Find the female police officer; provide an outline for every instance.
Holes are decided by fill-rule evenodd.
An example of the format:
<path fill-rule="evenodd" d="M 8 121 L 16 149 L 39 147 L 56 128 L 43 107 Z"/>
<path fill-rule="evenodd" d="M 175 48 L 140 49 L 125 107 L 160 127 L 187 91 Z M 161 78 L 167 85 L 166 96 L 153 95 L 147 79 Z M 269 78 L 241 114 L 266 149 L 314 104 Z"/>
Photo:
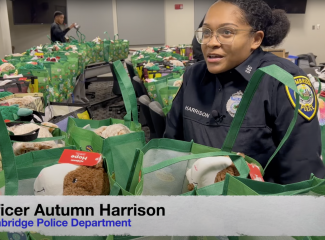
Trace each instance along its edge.
<path fill-rule="evenodd" d="M 294 76 L 300 89 L 306 89 L 306 96 L 308 101 L 302 103 L 297 122 L 291 135 L 267 169 L 264 177 L 266 181 L 284 184 L 302 181 L 309 179 L 312 173 L 321 178 L 325 176 L 325 169 L 321 159 L 321 139 L 319 123 L 316 115 L 317 105 L 314 89 L 308 85 L 309 81 L 302 70 L 288 60 L 263 51 L 260 46 L 272 46 L 280 44 L 289 31 L 290 24 L 283 10 L 272 10 L 263 0 L 218 0 L 209 10 L 204 21 L 203 27 L 196 31 L 197 40 L 202 46 L 205 61 L 201 61 L 187 69 L 183 77 L 183 84 L 174 100 L 172 108 L 167 117 L 167 123 L 165 137 L 175 139 L 189 141 L 193 140 L 197 143 L 218 148 L 221 148 L 244 91 L 256 69 L 274 64 L 282 68 Z M 235 144 L 234 151 L 244 153 L 260 162 L 264 166 L 284 136 L 293 117 L 294 112 L 292 92 L 278 81 L 268 75 L 265 75 L 252 101 Z"/>

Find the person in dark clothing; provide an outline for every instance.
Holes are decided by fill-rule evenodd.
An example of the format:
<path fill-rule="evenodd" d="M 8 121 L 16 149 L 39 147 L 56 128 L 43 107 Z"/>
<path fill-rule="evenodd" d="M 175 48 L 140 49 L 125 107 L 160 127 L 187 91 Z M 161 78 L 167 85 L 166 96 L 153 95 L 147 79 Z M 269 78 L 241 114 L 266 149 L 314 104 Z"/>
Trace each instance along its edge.
<path fill-rule="evenodd" d="M 204 60 L 204 57 L 202 51 L 200 42 L 199 44 L 195 35 L 192 42 L 193 50 L 193 58 L 198 61 L 200 61 Z M 200 24 L 198 28 L 201 28 L 203 26 L 204 20 L 205 17 L 204 17 Z"/>
<path fill-rule="evenodd" d="M 51 26 L 51 41 L 54 42 L 58 41 L 64 43 L 66 42 L 65 36 L 69 30 L 70 31 L 73 28 L 75 27 L 75 23 L 74 23 L 68 28 L 62 31 L 60 27 L 64 22 L 64 15 L 62 12 L 56 11 L 54 14 L 54 22 Z"/>
<path fill-rule="evenodd" d="M 265 181 L 281 184 L 288 184 L 308 180 L 312 174 L 319 178 L 325 178 L 325 166 L 321 159 L 321 132 L 317 116 L 318 104 L 316 93 L 310 81 L 302 70 L 292 62 L 263 51 L 260 46 L 270 47 L 278 45 L 283 41 L 290 29 L 290 22 L 283 10 L 272 10 L 263 0 L 220 0 L 209 9 L 202 27 L 196 31 L 198 41 L 201 45 L 205 61 L 201 61 L 187 68 L 183 77 L 183 83 L 174 100 L 170 111 L 166 119 L 166 129 L 164 137 L 177 140 L 190 141 L 200 144 L 221 149 L 224 141 L 246 88 L 252 76 L 258 68 L 274 65 L 281 67 L 292 75 L 298 88 L 303 90 L 298 118 L 290 136 L 267 168 L 264 177 Z M 293 117 L 296 97 L 293 91 L 266 73 L 253 98 L 235 142 L 233 151 L 246 154 L 259 162 L 264 168 L 285 135 Z"/>
<path fill-rule="evenodd" d="M 200 61 L 204 60 L 204 57 L 202 52 L 201 45 L 197 40 L 196 36 L 195 35 L 192 41 L 193 51 L 193 58 L 198 61 Z M 204 22 L 205 16 L 204 17 L 199 25 L 198 29 L 202 27 Z M 217 2 L 216 0 L 215 2 Z"/>

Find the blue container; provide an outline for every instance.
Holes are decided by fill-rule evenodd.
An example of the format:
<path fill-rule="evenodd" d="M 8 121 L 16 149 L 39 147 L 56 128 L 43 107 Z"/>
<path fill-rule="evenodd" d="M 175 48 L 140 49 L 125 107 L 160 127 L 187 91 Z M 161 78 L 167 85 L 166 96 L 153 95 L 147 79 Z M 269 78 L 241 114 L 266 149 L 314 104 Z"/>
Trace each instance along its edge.
<path fill-rule="evenodd" d="M 288 57 L 291 61 L 297 65 L 298 65 L 298 57 L 297 56 L 289 55 Z"/>

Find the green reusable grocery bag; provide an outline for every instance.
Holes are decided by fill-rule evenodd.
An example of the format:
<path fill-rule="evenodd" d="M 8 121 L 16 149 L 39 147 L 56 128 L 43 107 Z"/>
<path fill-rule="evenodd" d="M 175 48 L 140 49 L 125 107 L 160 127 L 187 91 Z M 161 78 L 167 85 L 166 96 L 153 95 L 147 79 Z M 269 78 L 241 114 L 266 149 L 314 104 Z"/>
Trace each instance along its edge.
<path fill-rule="evenodd" d="M 89 46 L 85 43 L 81 43 L 83 42 L 79 43 L 75 43 L 71 44 L 74 45 L 78 48 L 78 52 L 82 54 L 82 63 L 83 67 L 81 68 L 81 72 L 83 72 L 83 69 L 89 64 L 90 60 L 90 58 L 88 54 L 88 50 Z"/>
<path fill-rule="evenodd" d="M 2 232 L 0 234 L 0 239 L 3 240 L 16 240 L 14 239 L 23 240 L 29 240 L 29 235 L 28 233 L 20 232 L 14 232 L 10 233 Z"/>
<path fill-rule="evenodd" d="M 8 60 L 12 59 L 12 55 L 6 55 L 4 58 L 4 60 Z"/>
<path fill-rule="evenodd" d="M 105 62 L 113 62 L 119 60 L 127 59 L 128 58 L 129 50 L 129 41 L 127 40 L 118 39 L 118 35 L 117 33 L 114 37 L 114 40 L 111 40 L 107 33 L 108 32 L 103 32 L 108 36 L 108 40 L 104 40 L 104 46 L 103 44 L 104 52 L 104 58 Z"/>
<path fill-rule="evenodd" d="M 172 73 L 170 74 L 159 78 L 155 78 L 153 82 L 146 82 L 145 80 L 144 84 L 147 90 L 149 96 L 153 101 L 157 101 L 163 106 L 165 105 L 163 101 L 163 96 L 162 98 L 161 93 L 164 94 L 165 99 L 168 94 L 168 90 L 163 90 L 165 91 L 161 92 L 161 89 L 168 89 L 168 86 L 173 86 L 174 81 L 181 80 L 178 78 L 182 75 L 179 73 Z M 172 92 L 173 93 L 175 89 L 174 88 L 170 88 L 170 92 L 173 96 Z"/>
<path fill-rule="evenodd" d="M 229 156 L 234 163 L 242 178 L 247 178 L 249 171 L 246 161 L 260 166 L 260 164 L 254 160 L 248 157 L 244 158 L 234 153 L 227 152 L 214 148 L 208 147 L 190 142 L 186 142 L 168 139 L 153 139 L 141 150 L 138 149 L 135 156 L 133 166 L 133 173 L 129 179 L 126 189 L 122 189 L 122 194 L 127 195 L 196 195 L 192 192 L 188 192 L 188 184 L 189 184 L 185 175 L 188 169 L 190 169 L 195 161 L 200 158 L 216 156 Z"/>
<path fill-rule="evenodd" d="M 162 88 L 159 95 L 160 95 L 162 103 L 161 104 L 163 107 L 163 111 L 165 115 L 167 115 L 171 108 L 173 100 L 175 97 L 178 91 L 183 80 L 184 79 L 178 78 L 170 80 L 169 79 L 167 83 L 168 87 Z M 176 83 L 176 87 L 175 85 Z"/>
<path fill-rule="evenodd" d="M 62 148 L 53 149 L 30 152 L 19 156 L 14 156 L 14 154 L 6 126 L 1 115 L 0 118 L 0 134 L 2 138 L 0 142 L 0 152 L 2 156 L 3 167 L 3 171 L 0 172 L 0 192 L 4 192 L 7 195 L 34 195 L 34 183 L 35 179 L 43 168 L 56 164 L 57 164 L 60 157 L 65 149 L 77 149 L 73 146 L 70 146 Z M 73 237 L 69 236 L 63 237 L 46 237 L 36 233 L 25 232 L 27 233 L 0 233 L 1 239 L 23 239 L 24 235 L 29 240 L 42 240 L 46 239 L 51 240 L 75 240 L 79 239 L 90 240 L 105 240 L 106 237 L 93 236 L 91 237 Z M 58 129 L 56 129 L 57 133 L 53 132 L 54 138 L 38 139 L 36 141 L 62 140 L 66 140 L 66 135 Z"/>
<path fill-rule="evenodd" d="M 89 64 L 95 63 L 96 61 L 96 57 L 94 48 L 95 48 L 96 43 L 92 42 L 86 42 L 87 46 L 87 58 L 89 58 Z"/>
<path fill-rule="evenodd" d="M 138 115 L 137 102 L 132 84 L 125 69 L 120 61 L 117 61 L 113 63 L 114 68 L 122 94 L 127 114 L 124 118 L 124 120 L 113 119 L 99 120 L 101 121 L 70 118 L 69 117 L 68 124 L 69 143 L 85 151 L 90 151 L 102 153 L 107 162 L 111 188 L 111 195 L 116 195 L 120 192 L 118 184 L 125 187 L 133 161 L 135 150 L 138 148 L 142 148 L 145 144 L 145 138 L 144 133 L 141 129 L 141 125 L 138 121 Z M 96 129 L 103 126 L 109 126 L 113 124 L 123 124 L 130 128 L 130 130 L 135 132 L 124 135 L 116 136 L 104 139 L 90 130 L 82 129 L 89 124 L 91 129 Z"/>
<path fill-rule="evenodd" d="M 162 78 L 155 79 L 155 81 L 147 83 L 149 82 L 145 81 L 144 84 L 147 90 L 148 94 L 151 99 L 151 100 L 156 101 L 160 101 L 160 104 L 162 104 L 160 94 L 160 89 L 166 88 L 167 86 L 167 79 L 162 77 Z"/>
<path fill-rule="evenodd" d="M 10 70 L 8 71 L 4 72 L 6 71 L 0 72 L 0 77 L 3 77 L 5 75 L 9 75 L 15 73 L 16 70 Z"/>
<path fill-rule="evenodd" d="M 129 50 L 129 41 L 127 40 L 118 39 L 118 34 L 117 34 L 115 35 L 114 36 L 114 43 L 112 46 L 110 54 L 112 60 L 110 61 L 114 61 L 126 59 L 128 58 Z"/>
<path fill-rule="evenodd" d="M 41 93 L 43 93 L 44 101 L 44 105 L 47 106 L 47 105 L 50 101 L 49 100 L 50 95 L 49 94 L 49 85 L 50 77 L 49 73 L 47 69 L 21 69 L 20 68 L 19 73 L 25 76 L 33 76 L 37 77 L 38 81 L 38 91 Z"/>
<path fill-rule="evenodd" d="M 162 105 L 165 115 L 167 115 L 171 108 L 173 100 L 175 97 L 179 89 L 179 87 L 169 86 L 164 88 L 163 87 L 160 91 L 160 94 L 159 94 L 161 98 L 158 102 L 162 101 L 161 102 L 160 104 Z"/>
<path fill-rule="evenodd" d="M 131 57 L 131 61 L 136 74 L 141 80 L 142 78 L 143 71 L 144 65 L 148 62 L 159 63 L 163 62 L 163 58 L 162 57 L 158 57 L 156 53 L 138 52 L 136 54 Z"/>
<path fill-rule="evenodd" d="M 45 67 L 48 69 L 50 75 L 49 88 L 49 100 L 52 102 L 61 102 L 65 100 L 68 100 L 73 92 L 73 78 L 71 72 L 69 68 L 70 63 L 65 59 L 60 59 L 60 61 L 58 62 L 44 62 Z"/>
<path fill-rule="evenodd" d="M 325 196 L 325 179 L 320 179 L 314 176 L 312 176 L 310 180 L 292 184 L 286 185 L 274 184 L 276 183 L 261 182 L 248 179 L 243 179 L 236 177 L 227 174 L 224 184 L 223 188 L 222 195 L 258 195 L 281 196 L 304 195 Z"/>
<path fill-rule="evenodd" d="M 22 61 L 16 58 L 11 58 L 13 59 L 8 60 L 8 64 L 9 63 L 15 66 L 16 69 L 18 69 L 22 66 L 26 65 L 27 63 L 27 61 Z"/>
<path fill-rule="evenodd" d="M 170 81 L 167 82 L 168 86 L 164 88 L 160 89 L 160 93 L 159 95 L 161 99 L 158 100 L 162 102 L 162 106 L 164 107 L 168 107 L 166 106 L 172 105 L 173 100 L 176 95 L 178 91 L 179 87 L 174 86 L 172 85 L 168 85 L 171 83 L 169 83 Z M 171 81 L 174 82 L 176 81 Z"/>
<path fill-rule="evenodd" d="M 106 40 L 106 38 L 103 42 L 103 46 L 104 60 L 105 62 L 109 62 L 110 60 L 110 50 L 111 40 Z"/>
<path fill-rule="evenodd" d="M 104 35 L 105 33 L 108 37 L 108 40 L 106 39 L 103 40 L 103 47 L 104 61 L 106 62 L 110 62 L 112 59 L 110 55 L 111 51 L 111 45 L 113 41 L 112 42 L 107 32 L 104 32 Z M 113 51 L 113 48 L 112 49 Z"/>
<path fill-rule="evenodd" d="M 77 76 L 81 73 L 78 72 L 80 71 L 79 67 L 80 57 L 79 53 L 65 52 L 57 52 L 53 55 L 56 56 L 61 57 L 65 59 L 69 63 L 68 68 L 69 69 L 72 76 L 72 79 L 70 88 L 73 90 L 76 83 Z"/>
<path fill-rule="evenodd" d="M 231 152 L 248 108 L 259 85 L 265 74 L 268 74 L 291 88 L 298 94 L 296 85 L 292 76 L 282 69 L 274 65 L 256 70 L 246 89 L 234 119 L 232 123 L 221 150 L 214 149 L 212 153 L 207 151 L 200 151 L 204 154 L 199 154 L 191 148 L 187 147 L 186 151 L 181 151 L 180 144 L 167 139 L 158 141 L 156 140 L 151 141 L 144 149 L 138 150 L 137 157 L 134 162 L 134 174 L 133 179 L 129 179 L 126 191 L 132 194 L 139 195 L 180 195 L 187 191 L 186 186 L 189 184 L 185 176 L 187 169 L 191 168 L 196 159 L 211 156 L 230 156 L 240 174 L 240 178 L 247 178 L 249 172 L 248 167 L 245 161 L 257 164 L 264 175 L 262 167 L 253 159 L 247 157 L 244 159 Z M 224 181 L 197 190 L 197 195 L 219 195 L 222 193 Z M 298 115 L 298 110 L 300 106 L 299 98 L 297 98 L 294 117 L 290 125 L 286 134 L 276 150 L 269 160 L 268 165 L 289 137 L 294 126 Z M 139 174 L 141 170 L 141 176 L 140 181 L 138 184 Z M 166 147 L 169 143 L 170 147 Z"/>
<path fill-rule="evenodd" d="M 70 55 L 66 55 L 68 59 L 68 63 L 69 61 L 71 64 L 69 67 L 70 70 L 73 77 L 73 86 L 75 85 L 77 77 L 82 73 L 85 66 L 84 66 L 83 62 L 83 58 L 81 53 L 68 52 L 66 53 Z"/>
<path fill-rule="evenodd" d="M 27 240 L 105 240 L 108 238 L 105 236 L 54 236 L 50 237 L 41 235 L 37 233 L 31 233 L 31 232 L 27 235 L 29 235 L 29 239 Z"/>
<path fill-rule="evenodd" d="M 167 57 L 171 57 L 172 56 L 172 52 L 162 52 L 158 54 L 160 56 L 164 58 Z"/>
<path fill-rule="evenodd" d="M 93 49 L 94 51 L 95 61 L 98 62 L 104 62 L 104 42 L 102 41 L 99 43 L 95 43 L 95 45 Z"/>
<path fill-rule="evenodd" d="M 7 195 L 34 195 L 34 181 L 41 170 L 45 167 L 53 165 L 57 163 L 64 149 L 76 149 L 72 146 L 67 146 L 62 148 L 58 148 L 45 150 L 35 151 L 16 156 L 14 154 L 12 143 L 9 137 L 8 131 L 1 115 L 0 116 L 0 132 L 2 139 L 0 142 L 0 151 L 2 158 L 2 162 L 4 174 L 4 179 L 1 179 L 0 182 L 4 180 L 6 186 L 0 191 Z M 31 142 L 62 141 L 67 142 L 67 135 L 59 129 L 56 129 L 53 133 L 53 138 L 39 138 Z"/>
<path fill-rule="evenodd" d="M 129 54 L 129 41 L 125 39 L 124 40 L 120 40 L 121 48 L 119 54 L 119 58 L 122 59 L 127 59 Z"/>
<path fill-rule="evenodd" d="M 235 116 L 232 122 L 230 129 L 223 145 L 222 150 L 227 151 L 231 151 L 234 144 L 240 128 L 240 126 L 243 121 L 245 114 L 254 95 L 257 89 L 260 82 L 265 74 L 268 74 L 276 79 L 280 81 L 285 85 L 294 90 L 296 94 L 299 94 L 293 77 L 288 73 L 282 69 L 274 65 L 258 69 L 254 74 L 247 87 Z M 280 149 L 289 137 L 291 132 L 295 125 L 298 115 L 298 111 L 300 107 L 300 99 L 298 96 L 296 99 L 296 105 L 293 120 L 292 120 L 284 137 L 274 153 L 270 158 L 264 169 L 265 170 L 276 155 Z M 224 187 L 225 182 L 221 182 L 201 189 L 197 189 L 197 195 L 220 195 L 223 193 Z M 262 168 L 259 169 L 262 170 Z"/>
<path fill-rule="evenodd" d="M 172 52 L 172 57 L 173 57 L 180 61 L 185 60 L 189 60 L 189 57 L 180 55 L 181 54 L 173 53 Z"/>

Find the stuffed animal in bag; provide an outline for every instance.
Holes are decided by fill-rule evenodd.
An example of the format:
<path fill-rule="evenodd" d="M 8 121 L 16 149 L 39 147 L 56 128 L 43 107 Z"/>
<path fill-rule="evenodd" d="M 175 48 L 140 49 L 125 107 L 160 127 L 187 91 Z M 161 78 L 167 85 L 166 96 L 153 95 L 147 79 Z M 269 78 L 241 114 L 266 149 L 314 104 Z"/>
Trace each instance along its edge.
<path fill-rule="evenodd" d="M 101 161 L 96 165 L 91 167 L 89 166 L 80 166 L 72 164 L 65 164 L 67 163 L 58 164 L 45 168 L 41 171 L 39 175 L 36 179 L 34 183 L 34 195 L 50 195 L 54 196 L 67 195 L 90 196 L 103 195 L 109 195 L 110 191 L 109 181 L 108 176 L 103 167 L 103 161 Z"/>
<path fill-rule="evenodd" d="M 95 130 L 94 132 L 98 135 L 106 139 L 107 138 L 115 136 L 123 135 L 126 134 L 131 133 L 130 129 L 124 125 L 122 124 L 112 124 L 114 125 L 107 126 L 103 126 Z"/>
<path fill-rule="evenodd" d="M 198 189 L 199 188 L 205 187 L 221 181 L 225 180 L 226 174 L 228 173 L 234 176 L 238 176 L 240 175 L 237 169 L 233 163 L 229 156 L 220 156 L 218 157 L 210 157 L 198 159 L 187 172 L 186 176 L 189 182 L 188 188 L 189 192 L 193 190 L 196 185 Z"/>

